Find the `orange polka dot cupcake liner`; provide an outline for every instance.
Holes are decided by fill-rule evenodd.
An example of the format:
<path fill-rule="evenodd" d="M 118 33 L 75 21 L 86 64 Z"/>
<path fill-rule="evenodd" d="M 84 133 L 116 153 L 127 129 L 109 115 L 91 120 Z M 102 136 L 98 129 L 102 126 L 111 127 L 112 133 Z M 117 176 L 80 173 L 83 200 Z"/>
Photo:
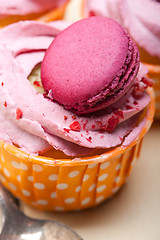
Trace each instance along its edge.
<path fill-rule="evenodd" d="M 62 6 L 50 11 L 41 13 L 22 15 L 24 16 L 20 15 L 9 16 L 2 19 L 0 19 L 0 28 L 4 27 L 10 24 L 20 21 L 31 20 L 35 20 L 45 22 L 47 22 L 62 19 L 63 19 L 64 13 L 67 5 L 70 0 L 67 0 L 65 4 Z"/>
<path fill-rule="evenodd" d="M 36 156 L 30 155 L 24 152 L 17 147 L 2 141 L 0 141 L 0 178 L 3 185 L 16 197 L 28 204 L 41 210 L 50 211 L 66 211 L 79 210 L 94 207 L 113 195 L 119 190 L 129 176 L 134 166 L 136 161 L 139 156 L 143 138 L 150 127 L 154 116 L 154 96 L 153 91 L 150 87 L 149 92 L 152 99 L 148 107 L 146 117 L 146 123 L 139 135 L 128 147 L 121 146 L 98 155 L 94 156 L 71 159 L 58 159 L 41 156 Z"/>
<path fill-rule="evenodd" d="M 153 86 L 155 93 L 155 118 L 159 119 L 160 117 L 160 66 L 151 64 L 146 64 L 146 65 L 149 70 L 148 77 L 154 80 L 154 86 Z"/>

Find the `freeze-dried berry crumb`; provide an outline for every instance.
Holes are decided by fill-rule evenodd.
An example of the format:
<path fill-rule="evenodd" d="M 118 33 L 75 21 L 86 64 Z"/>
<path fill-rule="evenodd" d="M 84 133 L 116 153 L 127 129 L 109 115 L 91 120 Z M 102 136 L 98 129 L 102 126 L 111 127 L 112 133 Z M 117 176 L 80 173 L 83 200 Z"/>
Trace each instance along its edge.
<path fill-rule="evenodd" d="M 89 17 L 96 16 L 95 12 L 92 10 L 90 10 L 89 13 Z"/>
<path fill-rule="evenodd" d="M 154 82 L 153 80 L 146 77 L 143 77 L 140 82 L 137 82 L 135 86 L 133 91 L 133 95 L 134 97 L 138 97 L 144 92 L 147 87 L 152 87 L 154 83 Z"/>
<path fill-rule="evenodd" d="M 92 141 L 92 137 L 88 137 L 90 138 L 86 138 L 87 141 L 91 143 L 92 143 L 91 139 Z"/>
<path fill-rule="evenodd" d="M 87 129 L 86 128 L 86 126 L 88 122 L 87 120 L 86 123 L 83 124 L 83 130 Z"/>
<path fill-rule="evenodd" d="M 68 133 L 70 132 L 70 129 L 64 128 L 63 129 L 64 131 Z"/>
<path fill-rule="evenodd" d="M 106 131 L 111 132 L 115 129 L 116 125 L 119 123 L 119 119 L 114 117 L 113 115 L 108 121 L 108 127 L 107 125 Z"/>
<path fill-rule="evenodd" d="M 127 110 L 133 109 L 133 107 L 129 105 L 127 105 L 125 106 Z"/>
<path fill-rule="evenodd" d="M 6 108 L 7 106 L 7 102 L 5 100 L 4 105 Z"/>
<path fill-rule="evenodd" d="M 39 81 L 36 81 L 36 79 L 33 83 L 34 85 L 39 87 L 40 86 L 41 86 Z"/>
<path fill-rule="evenodd" d="M 21 119 L 23 114 L 21 109 L 19 108 L 17 108 L 16 111 L 16 118 L 17 120 Z"/>
<path fill-rule="evenodd" d="M 71 130 L 76 131 L 80 131 L 81 129 L 80 123 L 78 121 L 74 121 L 71 125 L 70 123 L 70 126 L 69 126 Z"/>
<path fill-rule="evenodd" d="M 114 112 L 115 115 L 120 117 L 124 119 L 123 111 L 119 109 L 115 109 Z"/>
<path fill-rule="evenodd" d="M 135 99 L 133 103 L 136 105 L 138 105 L 138 103 Z"/>
<path fill-rule="evenodd" d="M 96 121 L 96 123 L 99 127 L 100 130 L 102 127 L 102 122 L 100 121 Z"/>
<path fill-rule="evenodd" d="M 154 83 L 154 80 L 151 79 L 146 77 L 143 77 L 142 80 L 143 83 L 146 84 L 146 87 L 149 87 L 147 86 L 152 87 Z"/>

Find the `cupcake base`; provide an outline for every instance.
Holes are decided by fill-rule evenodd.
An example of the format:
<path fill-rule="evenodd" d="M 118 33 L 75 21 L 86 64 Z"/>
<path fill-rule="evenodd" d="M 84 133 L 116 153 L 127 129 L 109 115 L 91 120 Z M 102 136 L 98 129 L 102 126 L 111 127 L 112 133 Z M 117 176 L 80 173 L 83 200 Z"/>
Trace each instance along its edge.
<path fill-rule="evenodd" d="M 135 139 L 128 147 L 121 146 L 106 152 L 99 155 L 87 157 L 71 159 L 66 159 L 52 158 L 40 156 L 35 156 L 27 154 L 16 147 L 2 141 L 0 141 L 0 178 L 3 185 L 12 192 L 13 195 L 28 204 L 41 210 L 50 211 L 64 211 L 81 210 L 87 208 L 94 207 L 115 194 L 125 182 L 130 174 L 137 159 L 140 153 L 141 146 L 143 137 L 150 127 L 153 119 L 154 111 L 154 99 L 152 89 L 148 89 L 152 99 L 147 110 L 146 122 L 137 139 Z"/>

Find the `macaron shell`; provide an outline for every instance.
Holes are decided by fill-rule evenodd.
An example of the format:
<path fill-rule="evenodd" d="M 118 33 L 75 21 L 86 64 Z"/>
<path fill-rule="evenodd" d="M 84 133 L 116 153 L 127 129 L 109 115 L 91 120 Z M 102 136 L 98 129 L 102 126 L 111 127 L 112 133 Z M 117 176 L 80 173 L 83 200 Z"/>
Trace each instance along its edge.
<path fill-rule="evenodd" d="M 93 18 L 84 19 L 73 24 L 58 35 L 47 51 L 43 60 L 41 70 L 42 83 L 46 91 L 51 93 L 53 98 L 60 103 L 66 105 L 84 101 L 95 96 L 105 88 L 106 88 L 114 81 L 112 88 L 116 88 L 119 82 L 119 77 L 115 82 L 115 78 L 123 66 L 128 52 L 128 39 L 122 27 L 113 20 L 102 17 L 91 17 Z"/>

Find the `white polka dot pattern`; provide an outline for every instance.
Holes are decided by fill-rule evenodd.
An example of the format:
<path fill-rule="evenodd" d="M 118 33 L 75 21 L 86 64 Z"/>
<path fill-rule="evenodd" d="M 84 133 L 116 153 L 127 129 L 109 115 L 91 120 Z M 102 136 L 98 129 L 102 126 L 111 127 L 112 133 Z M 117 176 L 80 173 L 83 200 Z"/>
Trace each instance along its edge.
<path fill-rule="evenodd" d="M 76 177 L 79 173 L 79 171 L 73 171 L 71 172 L 67 175 L 71 178 L 72 178 Z"/>
<path fill-rule="evenodd" d="M 33 182 L 34 179 L 33 176 L 28 176 L 28 178 L 27 179 L 31 182 Z"/>
<path fill-rule="evenodd" d="M 10 182 L 8 185 L 9 185 L 12 190 L 16 191 L 17 189 L 17 188 L 14 184 Z"/>
<path fill-rule="evenodd" d="M 108 174 L 106 173 L 98 177 L 98 181 L 104 181 L 108 176 Z"/>
<path fill-rule="evenodd" d="M 116 193 L 119 189 L 118 185 L 117 187 L 116 187 L 112 189 L 112 193 Z"/>
<path fill-rule="evenodd" d="M 121 163 L 117 164 L 117 165 L 115 169 L 117 172 L 121 167 Z"/>
<path fill-rule="evenodd" d="M 88 189 L 89 192 L 93 191 L 95 189 L 96 185 L 97 184 L 92 184 Z"/>
<path fill-rule="evenodd" d="M 48 203 L 48 201 L 46 200 L 41 199 L 37 200 L 37 203 L 40 205 L 47 205 Z"/>
<path fill-rule="evenodd" d="M 6 178 L 1 174 L 0 175 L 0 179 L 2 182 L 6 182 Z"/>
<path fill-rule="evenodd" d="M 59 190 L 63 190 L 67 188 L 68 188 L 68 184 L 64 183 L 61 183 L 57 185 L 57 187 Z"/>
<path fill-rule="evenodd" d="M 20 164 L 18 162 L 14 161 L 11 162 L 11 163 L 14 168 L 19 169 L 20 169 Z"/>
<path fill-rule="evenodd" d="M 56 192 L 52 192 L 51 194 L 51 198 L 56 198 L 57 196 Z"/>
<path fill-rule="evenodd" d="M 29 196 L 31 195 L 29 191 L 28 190 L 22 189 L 22 191 L 23 195 L 28 197 Z"/>
<path fill-rule="evenodd" d="M 105 190 L 106 189 L 106 185 L 102 185 L 98 187 L 96 191 L 99 192 L 101 192 Z"/>
<path fill-rule="evenodd" d="M 8 177 L 10 177 L 10 171 L 9 173 L 8 169 L 4 168 L 4 170 L 3 170 L 5 175 Z"/>
<path fill-rule="evenodd" d="M 26 164 L 20 163 L 20 169 L 25 171 L 28 170 L 28 166 Z"/>
<path fill-rule="evenodd" d="M 47 178 L 51 181 L 56 181 L 58 179 L 58 175 L 57 174 L 53 174 L 51 175 Z"/>
<path fill-rule="evenodd" d="M 120 180 L 120 177 L 118 176 L 117 177 L 116 176 L 114 180 L 117 184 Z"/>
<path fill-rule="evenodd" d="M 64 203 L 71 204 L 74 202 L 75 202 L 75 198 L 66 198 L 64 201 L 66 202 Z"/>
<path fill-rule="evenodd" d="M 81 205 L 85 205 L 89 203 L 91 199 L 89 198 L 91 197 L 86 197 L 88 198 L 83 199 L 81 203 Z"/>
<path fill-rule="evenodd" d="M 58 206 L 57 206 L 53 209 L 56 211 L 64 211 L 64 207 Z"/>
<path fill-rule="evenodd" d="M 92 164 L 88 165 L 89 170 L 90 169 L 95 167 L 99 164 L 96 163 L 94 164 Z"/>
<path fill-rule="evenodd" d="M 104 200 L 104 196 L 100 196 L 96 198 L 96 202 L 97 204 L 103 201 Z"/>
<path fill-rule="evenodd" d="M 105 162 L 101 164 L 100 169 L 104 169 L 108 168 L 108 167 L 110 164 L 110 162 Z"/>
<path fill-rule="evenodd" d="M 33 166 L 33 171 L 39 172 L 43 171 L 43 167 L 41 165 L 35 164 Z"/>
<path fill-rule="evenodd" d="M 3 155 L 1 153 L 1 161 L 4 162 L 5 162 L 5 159 Z"/>
<path fill-rule="evenodd" d="M 75 191 L 78 192 L 80 192 L 82 187 L 81 186 L 77 186 L 79 187 L 76 187 Z"/>
<path fill-rule="evenodd" d="M 19 175 L 17 175 L 17 179 L 19 183 L 21 180 L 21 176 Z"/>
<path fill-rule="evenodd" d="M 89 175 L 84 175 L 83 180 L 83 182 L 87 181 L 89 179 Z"/>
<path fill-rule="evenodd" d="M 34 183 L 34 187 L 40 190 L 41 190 L 45 189 L 45 185 L 41 183 Z"/>

